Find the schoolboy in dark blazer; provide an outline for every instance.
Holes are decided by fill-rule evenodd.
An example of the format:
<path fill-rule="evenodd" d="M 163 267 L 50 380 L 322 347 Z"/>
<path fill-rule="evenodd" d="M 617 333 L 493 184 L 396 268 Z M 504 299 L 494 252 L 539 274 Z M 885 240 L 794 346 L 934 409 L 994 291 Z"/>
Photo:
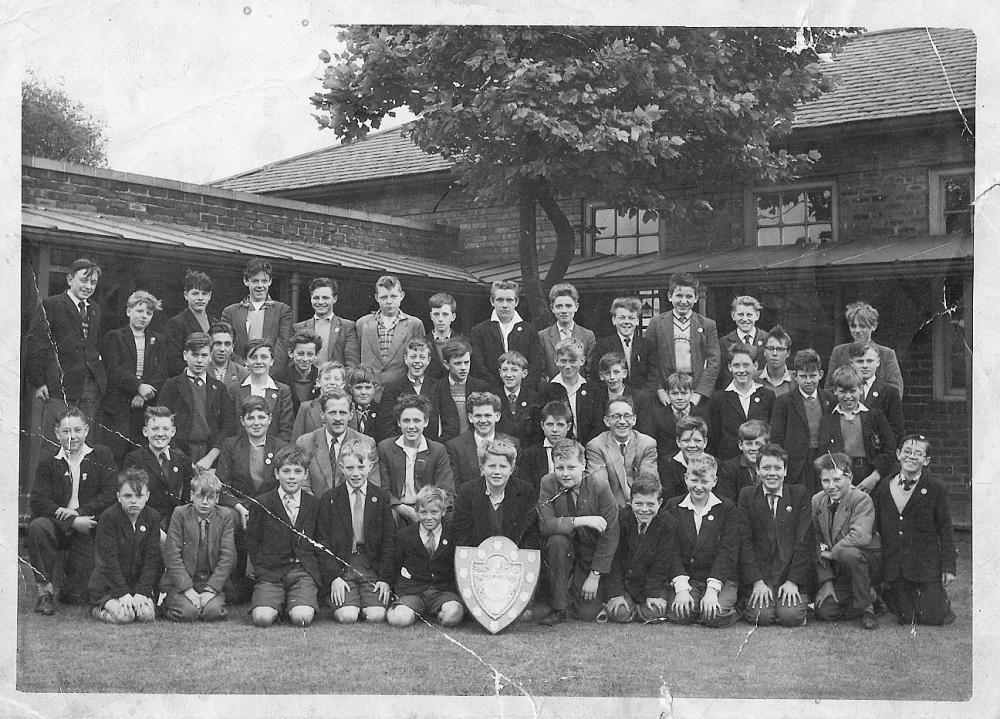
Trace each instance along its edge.
<path fill-rule="evenodd" d="M 164 330 L 164 339 L 167 344 L 167 376 L 172 376 L 184 371 L 183 349 L 187 337 L 193 332 L 206 332 L 211 334 L 211 327 L 219 320 L 207 313 L 207 307 L 212 297 L 213 283 L 209 275 L 201 271 L 187 270 L 185 274 L 183 295 L 187 305 L 185 309 L 167 320 Z"/>
<path fill-rule="evenodd" d="M 756 363 L 756 349 L 747 345 L 737 344 L 730 347 L 727 366 L 734 378 L 726 388 L 713 394 L 709 416 L 709 452 L 721 462 L 739 455 L 739 428 L 744 422 L 755 419 L 770 423 L 775 394 L 755 381 Z M 744 409 L 740 390 L 749 394 L 748 408 Z"/>
<path fill-rule="evenodd" d="M 497 395 L 501 401 L 501 417 L 497 427 L 498 431 L 516 438 L 523 447 L 541 439 L 536 411 L 541 407 L 536 389 L 525 384 L 524 380 L 528 375 L 526 358 L 518 352 L 509 352 L 499 357 L 500 365 L 501 394 Z M 476 391 L 491 391 L 488 384 L 474 377 L 470 377 L 470 389 L 474 380 L 481 385 Z M 510 395 L 514 396 L 513 402 Z"/>
<path fill-rule="evenodd" d="M 221 320 L 230 324 L 233 329 L 234 350 L 233 355 L 238 362 L 244 363 L 247 355 L 247 349 L 250 339 L 248 332 L 248 319 L 250 311 L 257 307 L 262 314 L 260 338 L 267 340 L 274 348 L 274 365 L 272 370 L 275 374 L 283 371 L 288 362 L 288 344 L 292 331 L 292 310 L 289 305 L 271 298 L 268 294 L 273 275 L 272 267 L 266 260 L 255 258 L 248 262 L 243 274 L 243 281 L 248 289 L 248 296 L 239 302 L 228 306 L 222 311 Z"/>
<path fill-rule="evenodd" d="M 719 338 L 720 354 L 724 365 L 720 369 L 717 385 L 717 389 L 724 389 L 732 380 L 732 376 L 725 364 L 725 360 L 728 356 L 729 349 L 736 344 L 744 344 L 754 347 L 759 357 L 763 357 L 765 343 L 768 336 L 766 332 L 756 326 L 760 318 L 762 306 L 758 300 L 750 295 L 736 296 L 731 303 L 731 317 L 736 326 L 733 331 Z"/>
<path fill-rule="evenodd" d="M 718 464 L 717 481 L 712 491 L 719 499 L 727 499 L 735 504 L 738 500 L 740 492 L 744 487 L 757 486 L 757 461 L 760 448 L 769 441 L 767 425 L 759 420 L 750 420 L 740 426 L 740 455 Z"/>
<path fill-rule="evenodd" d="M 338 361 L 348 367 L 356 365 L 360 362 L 360 344 L 355 322 L 341 318 L 333 310 L 338 299 L 339 289 L 336 280 L 326 277 L 320 277 L 311 281 L 309 286 L 310 298 L 314 312 L 314 316 L 292 325 L 292 333 L 303 331 L 319 335 L 323 345 L 318 349 L 316 361 L 319 366 L 326 361 Z M 321 329 L 317 333 L 317 323 Z"/>
<path fill-rule="evenodd" d="M 884 377 L 879 376 L 880 356 L 877 346 L 873 341 L 857 342 L 850 345 L 847 352 L 851 364 L 858 372 L 862 381 L 860 401 L 870 409 L 877 409 L 883 412 L 892 428 L 897 447 L 904 435 L 904 418 L 900 391 L 898 387 L 888 383 Z"/>
<path fill-rule="evenodd" d="M 517 351 L 527 359 L 528 373 L 523 382 L 527 387 L 535 387 L 544 380 L 545 364 L 537 332 L 530 323 L 523 320 L 516 310 L 519 301 L 520 285 L 516 281 L 498 280 L 491 285 L 490 302 L 494 309 L 490 319 L 473 326 L 468 338 L 472 347 L 471 364 L 471 375 L 485 381 L 498 395 L 502 389 L 499 373 L 501 355 L 511 351 Z M 511 326 L 505 343 L 500 324 Z"/>
<path fill-rule="evenodd" d="M 134 467 L 144 470 L 148 478 L 148 506 L 157 511 L 162 521 L 161 529 L 166 533 L 174 509 L 188 502 L 190 497 L 190 484 L 194 471 L 190 458 L 179 449 L 170 445 L 175 430 L 172 413 L 166 406 L 147 407 L 143 432 L 146 441 L 144 445 L 128 453 L 124 459 L 123 468 Z"/>
<path fill-rule="evenodd" d="M 647 377 L 647 349 L 645 340 L 639 333 L 642 304 L 637 297 L 618 297 L 613 300 L 610 311 L 612 323 L 616 330 L 614 334 L 597 339 L 591 359 L 589 378 L 598 378 L 601 358 L 610 353 L 620 353 L 625 360 L 628 376 L 625 382 L 631 387 L 644 388 Z"/>

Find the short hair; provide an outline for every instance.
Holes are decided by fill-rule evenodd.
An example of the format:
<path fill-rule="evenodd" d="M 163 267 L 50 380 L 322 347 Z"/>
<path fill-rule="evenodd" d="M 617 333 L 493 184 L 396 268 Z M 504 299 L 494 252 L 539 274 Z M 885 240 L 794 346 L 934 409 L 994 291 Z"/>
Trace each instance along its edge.
<path fill-rule="evenodd" d="M 207 273 L 200 271 L 189 269 L 185 272 L 184 283 L 184 291 L 197 290 L 211 293 L 213 289 L 213 282 L 211 278 Z"/>
<path fill-rule="evenodd" d="M 471 345 L 465 338 L 459 337 L 452 337 L 443 344 L 441 351 L 441 355 L 446 363 L 452 359 L 463 355 L 472 353 L 472 349 Z"/>
<path fill-rule="evenodd" d="M 68 270 L 68 275 L 73 275 L 82 270 L 87 270 L 87 277 L 95 273 L 99 278 L 102 272 L 100 267 L 93 259 L 87 258 L 78 258 L 72 262 Z"/>
<path fill-rule="evenodd" d="M 396 423 L 400 421 L 402 413 L 408 409 L 417 409 L 423 414 L 425 418 L 429 418 L 432 410 L 432 405 L 429 399 L 423 395 L 409 394 L 403 394 L 398 397 L 393 408 L 393 416 Z"/>
<path fill-rule="evenodd" d="M 258 396 L 249 396 L 241 402 L 240 409 L 240 420 L 248 417 L 253 411 L 261 411 L 272 417 L 272 411 L 265 398 Z"/>
<path fill-rule="evenodd" d="M 466 404 L 467 412 L 471 413 L 475 407 L 488 405 L 496 412 L 500 412 L 502 408 L 501 400 L 497 395 L 491 392 L 473 392 L 469 394 L 466 400 Z"/>
<path fill-rule="evenodd" d="M 321 336 L 312 332 L 303 329 L 295 333 L 289 340 L 289 346 L 290 350 L 294 350 L 298 346 L 313 343 L 317 352 L 323 347 L 323 341 Z"/>
<path fill-rule="evenodd" d="M 703 477 L 710 472 L 717 475 L 718 467 L 718 462 L 714 456 L 704 453 L 694 458 L 687 464 L 686 473 Z"/>
<path fill-rule="evenodd" d="M 605 416 L 610 416 L 611 406 L 615 404 L 622 403 L 626 404 L 629 408 L 629 409 L 634 415 L 635 409 L 633 401 L 628 396 L 623 396 L 619 398 L 609 400 L 605 412 Z"/>
<path fill-rule="evenodd" d="M 857 301 L 847 305 L 845 309 L 845 318 L 849 325 L 855 323 L 872 327 L 878 326 L 879 320 L 879 313 L 874 307 L 867 303 L 862 301 Z"/>
<path fill-rule="evenodd" d="M 560 355 L 569 355 L 574 359 L 583 359 L 585 354 L 585 349 L 582 343 L 577 339 L 573 337 L 569 337 L 558 342 L 555 347 L 555 354 L 557 358 Z"/>
<path fill-rule="evenodd" d="M 370 383 L 377 387 L 380 386 L 379 378 L 380 376 L 378 371 L 369 365 L 362 363 L 348 368 L 345 374 L 345 383 L 350 386 L 362 383 Z"/>
<path fill-rule="evenodd" d="M 853 360 L 854 359 L 863 357 L 869 350 L 875 351 L 878 355 L 875 343 L 871 341 L 859 341 L 850 344 L 847 349 L 848 356 Z"/>
<path fill-rule="evenodd" d="M 781 459 L 786 469 L 788 465 L 788 455 L 785 449 L 778 444 L 769 442 L 761 447 L 758 455 L 757 464 L 758 468 L 764 457 L 769 457 Z"/>
<path fill-rule="evenodd" d="M 600 359 L 598 365 L 599 373 L 608 373 L 616 365 L 621 365 L 627 369 L 627 362 L 623 354 L 617 351 L 612 351 L 603 355 Z"/>
<path fill-rule="evenodd" d="M 861 376 L 853 366 L 847 365 L 834 369 L 830 378 L 831 385 L 836 388 L 845 389 L 853 389 L 861 386 L 862 382 Z"/>
<path fill-rule="evenodd" d="M 610 314 L 613 316 L 618 309 L 623 309 L 627 311 L 636 313 L 637 315 L 641 315 L 642 309 L 642 305 L 641 300 L 635 297 L 617 297 L 612 302 L 610 310 Z"/>
<path fill-rule="evenodd" d="M 762 308 L 760 301 L 753 297 L 748 295 L 742 295 L 734 298 L 731 304 L 731 311 L 736 311 L 736 307 L 743 305 L 752 307 L 759 313 L 761 312 Z"/>
<path fill-rule="evenodd" d="M 556 441 L 551 448 L 551 454 L 554 463 L 558 459 L 575 458 L 582 463 L 585 461 L 585 447 L 574 439 L 564 438 Z"/>
<path fill-rule="evenodd" d="M 762 420 L 757 419 L 753 419 L 745 422 L 740 425 L 738 430 L 739 440 L 752 440 L 763 437 L 766 443 L 770 438 L 770 428 L 768 424 Z"/>
<path fill-rule="evenodd" d="M 579 294 L 575 286 L 569 283 L 559 283 L 552 286 L 548 293 L 548 297 L 550 305 L 559 297 L 567 296 L 577 303 L 579 302 Z"/>
<path fill-rule="evenodd" d="M 253 353 L 262 348 L 267 348 L 273 360 L 275 354 L 274 349 L 274 344 L 271 340 L 264 338 L 250 339 L 246 347 L 245 357 L 249 358 Z"/>
<path fill-rule="evenodd" d="M 430 354 L 431 348 L 427 340 L 423 337 L 413 337 L 406 343 L 406 352 L 423 350 Z"/>
<path fill-rule="evenodd" d="M 708 426 L 704 419 L 693 415 L 689 415 L 676 421 L 675 428 L 675 436 L 678 440 L 687 432 L 696 431 L 701 433 L 703 438 L 707 440 L 708 436 Z"/>
<path fill-rule="evenodd" d="M 790 349 L 792 342 L 791 336 L 786 332 L 782 326 L 780 324 L 776 325 L 769 331 L 765 340 L 765 346 L 768 339 L 778 340 L 785 349 Z"/>
<path fill-rule="evenodd" d="M 518 452 L 517 448 L 511 440 L 502 437 L 498 437 L 490 441 L 484 443 L 477 451 L 478 462 L 481 468 L 489 455 L 494 455 L 504 457 L 510 463 L 511 467 L 515 466 Z"/>
<path fill-rule="evenodd" d="M 342 465 L 343 461 L 346 456 L 352 456 L 362 462 L 369 464 L 373 462 L 373 454 L 371 445 L 359 439 L 350 439 L 342 442 L 337 459 L 338 464 Z"/>
<path fill-rule="evenodd" d="M 551 400 L 542 407 L 540 415 L 543 422 L 549 417 L 565 420 L 571 427 L 573 418 L 572 411 L 569 405 L 564 400 Z"/>
<path fill-rule="evenodd" d="M 498 290 L 513 290 L 515 293 L 515 297 L 520 297 L 521 288 L 518 282 L 511 280 L 496 280 L 491 283 L 490 297 L 492 300 Z"/>
<path fill-rule="evenodd" d="M 222 483 L 213 469 L 202 468 L 196 466 L 195 473 L 190 482 L 190 491 L 192 498 L 196 493 L 220 495 L 222 491 Z"/>
<path fill-rule="evenodd" d="M 340 388 L 334 387 L 323 393 L 318 399 L 318 405 L 321 411 L 322 412 L 326 412 L 327 403 L 332 400 L 348 400 L 348 408 L 350 409 L 353 402 L 351 397 L 346 390 Z"/>
<path fill-rule="evenodd" d="M 325 374 L 340 369 L 338 370 L 345 371 L 345 365 L 341 362 L 337 360 L 328 360 L 319 366 L 317 374 L 317 377 L 321 377 Z M 346 383 L 346 374 L 345 376 L 345 385 Z"/>
<path fill-rule="evenodd" d="M 737 354 L 745 354 L 749 356 L 752 362 L 756 363 L 758 351 L 756 346 L 737 342 L 731 345 L 727 352 L 727 360 L 730 364 Z"/>
<path fill-rule="evenodd" d="M 150 311 L 154 312 L 162 310 L 162 302 L 153 295 L 147 291 L 142 290 L 138 290 L 130 294 L 126 302 L 126 306 L 129 310 L 140 304 L 146 304 Z"/>
<path fill-rule="evenodd" d="M 685 390 L 692 391 L 693 379 L 691 374 L 680 372 L 674 372 L 667 377 L 666 385 L 667 390 Z"/>
<path fill-rule="evenodd" d="M 501 367 L 505 363 L 513 364 L 525 370 L 528 366 L 527 358 L 520 352 L 512 350 L 504 353 L 498 358 L 498 363 Z"/>
<path fill-rule="evenodd" d="M 931 453 L 931 444 L 925 435 L 915 433 L 904 436 L 902 440 L 899 442 L 898 447 L 901 451 L 907 442 L 920 443 L 924 445 L 924 449 L 925 455 L 929 457 Z"/>
<path fill-rule="evenodd" d="M 70 405 L 56 415 L 54 426 L 57 427 L 66 419 L 71 418 L 78 418 L 82 420 L 86 426 L 90 427 L 90 420 L 79 406 Z"/>
<path fill-rule="evenodd" d="M 813 466 L 818 476 L 824 470 L 839 470 L 842 474 L 853 478 L 853 474 L 850 457 L 841 452 L 827 452 L 820 455 L 814 460 Z"/>
<path fill-rule="evenodd" d="M 436 502 L 440 504 L 443 508 L 447 508 L 449 503 L 447 491 L 442 488 L 435 485 L 426 485 L 418 491 L 415 499 L 414 506 L 417 509 Z"/>
<path fill-rule="evenodd" d="M 806 348 L 795 353 L 792 364 L 795 372 L 806 372 L 821 371 L 822 367 L 822 362 L 817 352 L 811 348 Z"/>
<path fill-rule="evenodd" d="M 287 445 L 276 451 L 274 458 L 274 468 L 275 472 L 288 465 L 295 466 L 300 466 L 304 468 L 308 471 L 310 460 L 309 454 L 302 448 L 297 445 Z"/>
<path fill-rule="evenodd" d="M 209 334 L 202 332 L 191 332 L 188 336 L 183 347 L 185 351 L 192 352 L 210 347 L 211 343 L 211 337 Z"/>
<path fill-rule="evenodd" d="M 168 407 L 160 405 L 156 406 L 147 406 L 144 412 L 144 424 L 148 423 L 151 419 L 164 418 L 174 419 L 174 411 Z"/>
<path fill-rule="evenodd" d="M 234 338 L 234 330 L 230 323 L 221 320 L 211 324 L 208 330 L 207 334 L 212 335 L 220 333 L 226 333 Z"/>
<path fill-rule="evenodd" d="M 630 493 L 630 498 L 634 498 L 638 495 L 649 496 L 654 496 L 658 499 L 662 498 L 662 484 L 658 476 L 648 472 L 642 473 L 636 477 L 631 486 Z"/>
<path fill-rule="evenodd" d="M 442 307 L 446 305 L 450 306 L 453 313 L 457 313 L 457 303 L 455 299 L 451 294 L 440 292 L 432 295 L 428 300 L 428 305 L 429 309 L 433 309 Z"/>
<path fill-rule="evenodd" d="M 273 270 L 271 264 L 266 260 L 262 258 L 251 258 L 246 265 L 243 274 L 243 279 L 246 280 L 257 274 L 262 272 L 266 274 L 270 277 L 273 277 Z"/>
<path fill-rule="evenodd" d="M 117 476 L 117 490 L 120 492 L 124 486 L 127 486 L 137 493 L 141 493 L 143 489 L 148 490 L 149 484 L 149 477 L 146 470 L 138 467 L 128 467 L 120 471 Z"/>
<path fill-rule="evenodd" d="M 310 295 L 317 289 L 323 287 L 328 287 L 332 290 L 332 294 L 336 297 L 339 293 L 338 283 L 334 279 L 327 277 L 319 277 L 312 280 L 309 285 L 308 288 Z"/>
<path fill-rule="evenodd" d="M 376 294 L 379 288 L 383 288 L 390 291 L 396 289 L 400 290 L 402 293 L 402 286 L 400 281 L 395 275 L 383 275 L 378 278 L 375 283 Z"/>
<path fill-rule="evenodd" d="M 671 275 L 668 284 L 668 293 L 672 294 L 677 287 L 690 287 L 697 293 L 700 285 L 699 281 L 692 274 L 685 272 L 679 272 Z"/>

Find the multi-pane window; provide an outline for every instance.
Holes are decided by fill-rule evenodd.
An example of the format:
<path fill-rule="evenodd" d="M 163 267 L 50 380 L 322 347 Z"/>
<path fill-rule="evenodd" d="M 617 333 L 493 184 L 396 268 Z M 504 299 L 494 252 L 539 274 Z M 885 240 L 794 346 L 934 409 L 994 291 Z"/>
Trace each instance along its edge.
<path fill-rule="evenodd" d="M 929 171 L 929 230 L 932 235 L 970 234 L 974 231 L 974 174 L 970 167 L 933 170 Z"/>
<path fill-rule="evenodd" d="M 626 256 L 655 252 L 659 251 L 659 218 L 653 213 L 644 221 L 645 212 L 640 210 L 630 216 L 628 212 L 618 212 L 613 208 L 595 206 L 592 210 L 593 238 L 593 253 Z"/>
<path fill-rule="evenodd" d="M 641 314 L 639 319 L 642 332 L 644 333 L 647 328 L 652 318 L 660 314 L 661 310 L 660 295 L 660 291 L 655 289 L 648 290 L 640 290 L 637 295 L 642 304 Z"/>
<path fill-rule="evenodd" d="M 789 245 L 830 241 L 834 239 L 834 190 L 831 185 L 810 187 L 777 189 L 754 193 L 754 202 L 757 246 Z"/>

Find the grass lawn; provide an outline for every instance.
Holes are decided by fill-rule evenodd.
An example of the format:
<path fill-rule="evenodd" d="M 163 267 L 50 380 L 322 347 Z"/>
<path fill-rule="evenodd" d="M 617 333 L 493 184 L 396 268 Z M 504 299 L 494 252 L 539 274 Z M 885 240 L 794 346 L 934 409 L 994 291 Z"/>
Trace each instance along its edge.
<path fill-rule="evenodd" d="M 724 630 L 658 625 L 611 626 L 573 622 L 553 629 L 531 622 L 515 624 L 500 636 L 490 636 L 472 620 L 449 632 L 419 624 L 406 630 L 390 630 L 386 625 L 336 626 L 325 613 L 306 630 L 285 625 L 263 630 L 251 626 L 246 605 L 234 608 L 227 623 L 186 627 L 163 621 L 144 626 L 108 626 L 91 619 L 83 607 L 60 605 L 54 618 L 33 614 L 35 594 L 26 565 L 19 580 L 17 690 L 28 692 L 391 694 L 494 695 L 494 668 L 504 675 L 502 694 L 657 697 L 664 683 L 674 697 L 853 699 L 967 700 L 972 690 L 971 535 L 958 533 L 959 575 L 950 593 L 958 620 L 949 627 L 900 627 L 892 615 L 882 617 L 880 630 L 866 633 L 853 621 L 840 626 L 814 622 L 801 629 L 765 628 L 754 630 L 743 622 Z M 296 668 L 290 682 L 287 666 Z"/>

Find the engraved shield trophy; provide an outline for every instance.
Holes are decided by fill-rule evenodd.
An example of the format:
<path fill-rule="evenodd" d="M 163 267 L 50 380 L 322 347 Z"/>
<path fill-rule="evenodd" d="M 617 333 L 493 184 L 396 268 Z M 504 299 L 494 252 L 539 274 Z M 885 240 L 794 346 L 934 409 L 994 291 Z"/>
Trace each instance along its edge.
<path fill-rule="evenodd" d="M 519 549 L 513 541 L 503 535 L 486 538 L 478 547 L 457 546 L 455 552 L 455 567 L 457 582 L 462 598 L 474 618 L 493 635 L 500 632 L 520 616 L 530 601 L 537 585 L 540 571 L 540 551 L 531 549 Z"/>

